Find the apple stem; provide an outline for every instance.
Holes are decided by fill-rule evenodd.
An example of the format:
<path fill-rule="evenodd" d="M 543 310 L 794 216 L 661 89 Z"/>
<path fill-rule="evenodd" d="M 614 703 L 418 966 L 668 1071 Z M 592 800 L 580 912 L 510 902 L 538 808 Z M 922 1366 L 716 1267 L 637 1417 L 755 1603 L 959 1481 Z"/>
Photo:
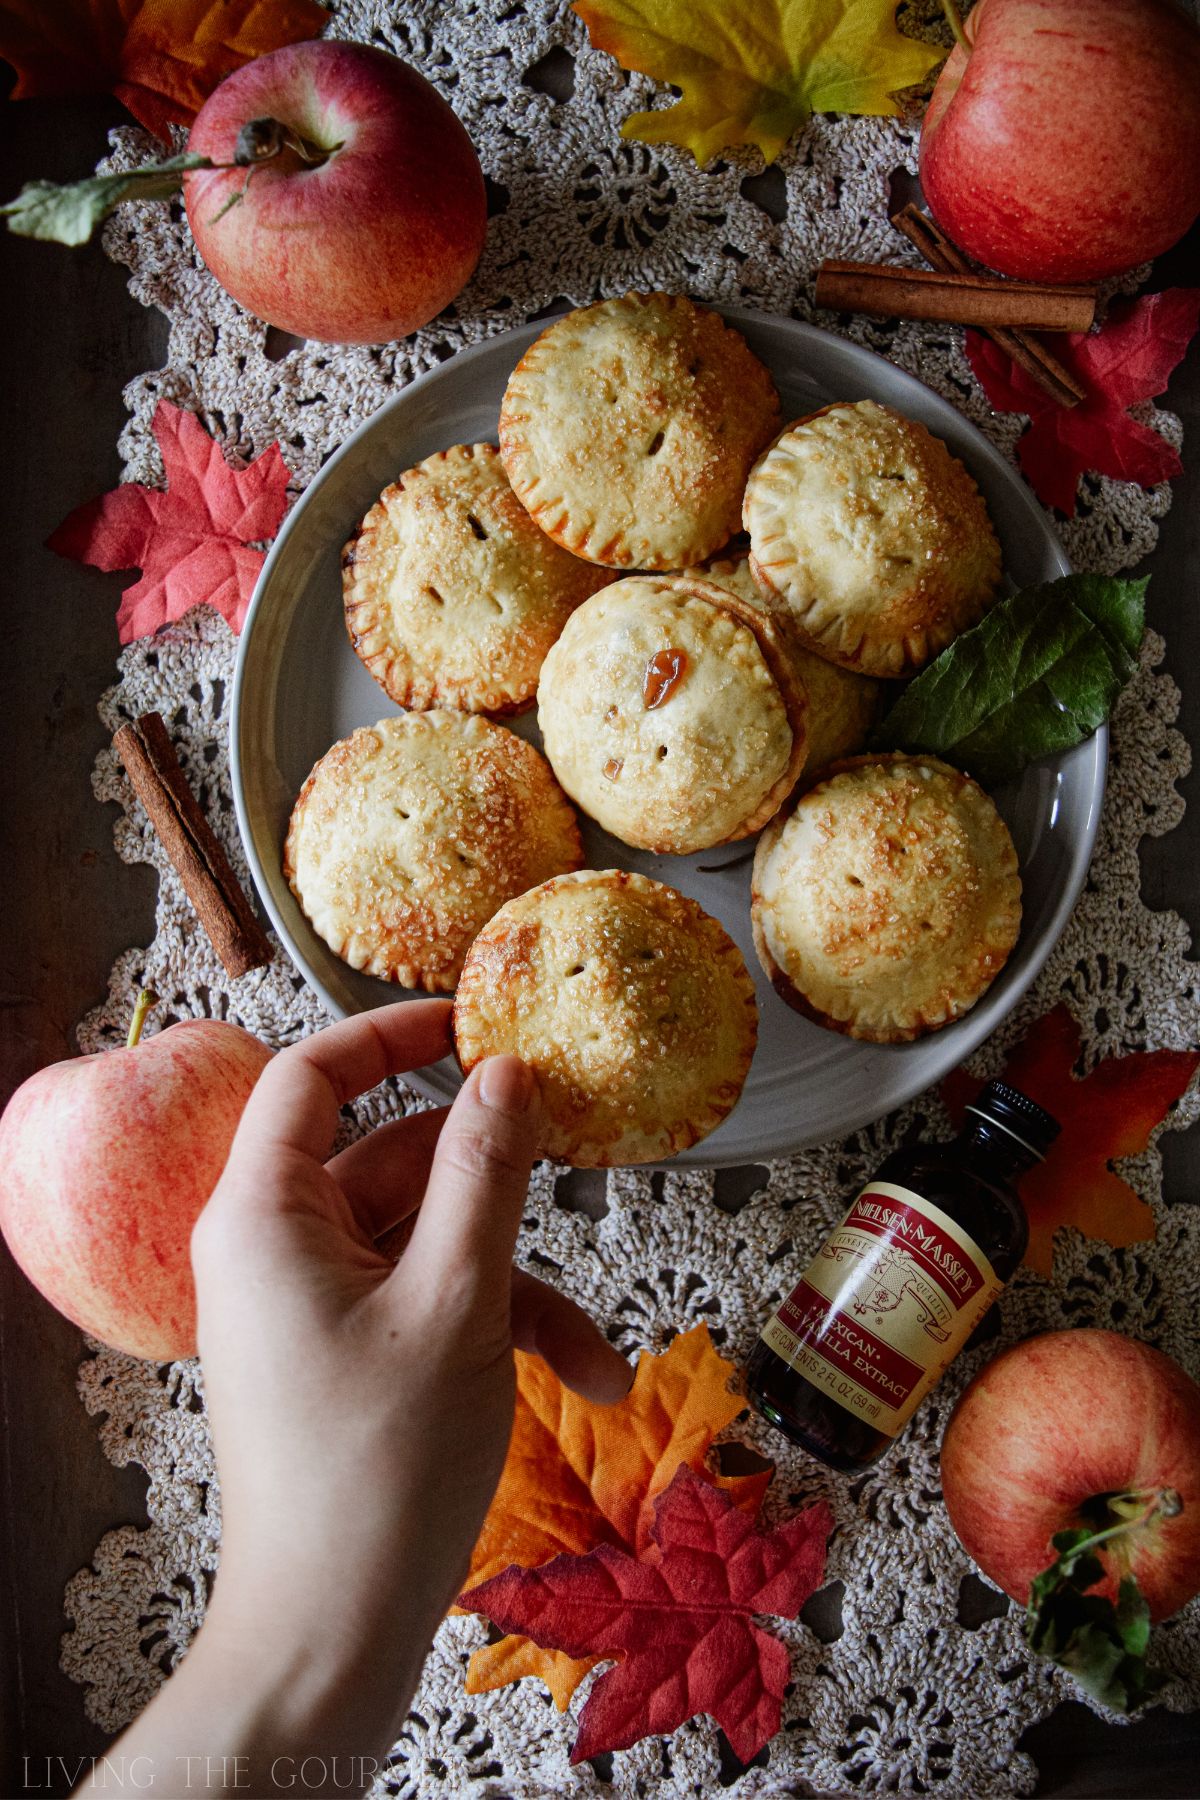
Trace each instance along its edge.
<path fill-rule="evenodd" d="M 1127 1490 L 1110 1497 L 1107 1503 L 1109 1509 L 1121 1516 L 1127 1516 L 1126 1505 L 1131 1502 L 1135 1507 L 1145 1502 L 1151 1502 L 1149 1512 L 1161 1512 L 1164 1517 L 1176 1517 L 1184 1510 L 1184 1503 L 1177 1490 L 1170 1488 L 1146 1488 L 1134 1490 Z"/>
<path fill-rule="evenodd" d="M 127 1036 L 126 1047 L 131 1049 L 137 1046 L 141 1038 L 146 1019 L 150 1011 L 158 1002 L 158 996 L 151 988 L 141 988 L 137 997 Z"/>
<path fill-rule="evenodd" d="M 342 147 L 341 141 L 327 148 L 304 137 L 273 117 L 265 116 L 247 121 L 239 130 L 234 153 L 234 166 L 255 167 L 276 158 L 285 148 L 290 149 L 305 163 L 314 168 L 322 165 Z"/>
<path fill-rule="evenodd" d="M 244 199 L 251 179 L 258 169 L 273 160 L 285 149 L 291 149 L 311 170 L 320 167 L 342 148 L 342 140 L 326 149 L 293 131 L 271 116 L 265 116 L 245 122 L 239 131 L 232 165 L 213 165 L 218 168 L 245 167 L 247 172 L 241 188 L 234 191 L 208 224 L 215 224 Z"/>
<path fill-rule="evenodd" d="M 1183 1500 L 1176 1489 L 1157 1489 L 1135 1490 L 1115 1496 L 1108 1501 L 1109 1509 L 1118 1513 L 1118 1522 L 1092 1536 L 1086 1546 L 1089 1551 L 1120 1536 L 1142 1528 L 1158 1515 L 1167 1518 L 1177 1517 L 1183 1510 Z M 1131 1516 L 1121 1516 L 1122 1502 L 1138 1503 L 1144 1500 L 1148 1502 Z"/>
<path fill-rule="evenodd" d="M 969 55 L 971 47 L 966 36 L 962 18 L 956 0 L 942 0 L 942 7 L 957 45 Z"/>

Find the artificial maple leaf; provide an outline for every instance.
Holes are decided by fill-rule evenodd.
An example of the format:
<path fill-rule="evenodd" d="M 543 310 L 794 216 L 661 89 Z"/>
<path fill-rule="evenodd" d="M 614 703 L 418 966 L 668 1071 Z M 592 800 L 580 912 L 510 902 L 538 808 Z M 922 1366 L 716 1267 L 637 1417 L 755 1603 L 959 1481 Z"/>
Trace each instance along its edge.
<path fill-rule="evenodd" d="M 0 56 L 17 70 L 13 98 L 71 95 L 111 91 L 141 123 L 166 141 L 172 123 L 189 123 L 211 91 L 233 70 L 268 51 L 321 34 L 330 14 L 313 0 L 0 0 Z"/>
<path fill-rule="evenodd" d="M 790 1661 L 785 1646 L 754 1623 L 754 1613 L 793 1618 L 822 1581 L 832 1516 L 823 1501 L 765 1533 L 724 1493 L 683 1465 L 655 1504 L 650 1546 L 639 1559 L 605 1542 L 584 1556 L 564 1554 L 535 1569 L 512 1567 L 460 1597 L 463 1604 L 484 1612 L 506 1632 L 524 1632 L 542 1646 L 559 1646 L 574 1658 L 622 1659 L 597 1681 L 582 1712 L 571 1763 L 630 1746 L 648 1734 L 668 1735 L 696 1713 L 706 1712 L 722 1727 L 738 1759 L 748 1764 L 778 1730 Z"/>
<path fill-rule="evenodd" d="M 276 442 L 244 470 L 234 471 L 195 415 L 160 400 L 152 426 L 162 454 L 168 486 L 164 491 L 129 482 L 75 510 L 46 541 L 56 553 L 108 571 L 139 567 L 142 579 L 124 591 L 117 618 L 120 643 L 127 644 L 182 616 L 194 605 L 207 602 L 221 612 L 235 632 L 240 630 L 265 553 L 252 545 L 273 538 L 283 517 L 290 474 Z"/>
<path fill-rule="evenodd" d="M 991 340 L 972 330 L 966 333 L 966 355 L 992 406 L 999 411 L 1028 413 L 1031 423 L 1016 447 L 1020 466 L 1038 497 L 1067 516 L 1074 516 L 1079 477 L 1088 470 L 1147 487 L 1177 476 L 1183 467 L 1177 452 L 1159 433 L 1128 415 L 1127 407 L 1162 393 L 1200 323 L 1200 289 L 1169 289 L 1114 308 L 1100 331 L 1068 335 L 1056 341 L 1056 354 L 1087 390 L 1087 397 L 1072 408 L 1059 406 Z"/>
<path fill-rule="evenodd" d="M 895 25 L 896 0 L 776 0 L 769 8 L 720 0 L 576 0 L 574 9 L 584 20 L 594 47 L 613 54 L 622 67 L 679 87 L 683 96 L 669 109 L 636 113 L 624 121 L 621 135 L 649 142 L 671 141 L 687 147 L 702 166 L 726 146 L 756 145 L 770 164 L 814 111 L 883 115 L 899 113 L 894 93 L 923 81 L 946 51 L 900 34 Z"/>
<path fill-rule="evenodd" d="M 699 1472 L 715 1438 L 744 1408 L 744 1399 L 729 1390 L 734 1366 L 716 1353 L 705 1325 L 675 1338 L 663 1356 L 642 1355 L 628 1396 L 612 1407 L 591 1403 L 564 1386 L 541 1358 L 517 1352 L 517 1401 L 509 1450 L 500 1483 L 471 1558 L 469 1580 L 479 1584 L 513 1563 L 533 1568 L 566 1551 L 585 1553 L 603 1542 L 638 1554 L 651 1540 L 654 1502 L 682 1463 Z M 529 1674 L 544 1679 L 561 1711 L 595 1659 L 577 1660 L 512 1637 L 476 1650 L 469 1665 L 466 1692 L 482 1693 Z M 756 1512 L 772 1470 L 755 1475 L 712 1479 L 738 1504 Z"/>
<path fill-rule="evenodd" d="M 1112 1160 L 1144 1151 L 1153 1132 L 1186 1089 L 1200 1061 L 1200 1054 L 1165 1050 L 1133 1053 L 1102 1060 L 1082 1079 L 1072 1073 L 1081 1045 L 1080 1026 L 1064 1004 L 1037 1021 L 1010 1054 L 1002 1076 L 1057 1118 L 1062 1131 L 1043 1161 L 1020 1178 L 1019 1191 L 1031 1228 L 1024 1264 L 1046 1277 L 1052 1273 L 1055 1230 L 1068 1225 L 1119 1248 L 1154 1237 L 1152 1209 L 1109 1166 Z M 941 1093 L 954 1124 L 961 1125 L 965 1108 L 985 1084 L 959 1068 L 942 1083 Z"/>

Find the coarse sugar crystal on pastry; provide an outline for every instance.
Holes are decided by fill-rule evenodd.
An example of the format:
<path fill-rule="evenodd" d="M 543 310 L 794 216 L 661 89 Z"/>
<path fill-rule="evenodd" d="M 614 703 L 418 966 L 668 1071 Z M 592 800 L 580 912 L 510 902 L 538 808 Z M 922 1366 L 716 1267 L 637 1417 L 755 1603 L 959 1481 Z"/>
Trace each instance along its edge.
<path fill-rule="evenodd" d="M 858 673 L 887 678 L 909 677 L 981 616 L 996 597 L 1001 573 L 1001 552 L 983 500 L 969 472 L 926 427 L 872 401 L 832 405 L 787 427 L 756 464 L 746 487 L 742 519 L 750 536 L 752 574 L 769 598 L 786 606 L 803 640 L 816 653 Z"/>
<path fill-rule="evenodd" d="M 808 747 L 804 770 L 805 775 L 860 749 L 881 712 L 884 687 L 879 681 L 852 672 L 817 655 L 802 644 L 790 624 L 787 609 L 766 595 L 753 579 L 747 553 L 736 557 L 712 559 L 700 568 L 684 572 L 705 579 L 732 592 L 748 604 L 770 610 L 781 630 L 781 640 L 788 656 L 806 691 L 808 702 Z"/>
<path fill-rule="evenodd" d="M 348 964 L 382 979 L 433 992 L 452 991 L 471 940 L 506 900 L 554 874 L 579 867 L 583 859 L 576 819 L 544 760 L 534 747 L 482 716 L 441 709 L 394 716 L 337 742 L 314 766 L 294 805 L 285 846 L 283 871 L 317 934 Z"/>
<path fill-rule="evenodd" d="M 807 703 L 768 613 L 695 576 L 628 576 L 594 596 L 574 613 L 544 663 L 538 695 L 539 721 L 546 755 L 565 791 L 605 829 L 628 844 L 659 852 L 688 853 L 748 835 L 759 829 L 784 801 L 804 765 Z"/>
<path fill-rule="evenodd" d="M 1021 884 L 1012 839 L 991 798 L 970 777 L 928 756 L 894 754 L 850 759 L 829 769 L 765 830 L 756 851 L 752 883 L 752 926 L 759 960 L 784 1001 L 817 1022 L 861 1039 L 882 1043 L 907 1041 L 951 1023 L 974 1005 L 998 975 L 1017 941 L 1021 920 Z"/>
<path fill-rule="evenodd" d="M 421 709 L 443 706 L 496 714 L 519 712 L 533 701 L 542 660 L 574 607 L 611 577 L 556 545 L 538 527 L 513 493 L 494 445 L 458 445 L 426 458 L 385 489 L 345 548 L 342 559 L 345 620 L 354 651 L 397 705 Z"/>
<path fill-rule="evenodd" d="M 778 428 L 778 400 L 771 376 L 738 333 L 714 313 L 676 295 L 632 293 L 571 312 L 550 324 L 519 362 L 508 383 L 500 414 L 499 446 L 513 488 L 542 529 L 576 555 L 611 567 L 671 570 L 705 559 L 739 529 L 741 498 L 752 461 Z"/>
<path fill-rule="evenodd" d="M 466 1072 L 487 1056 L 509 1051 L 534 1068 L 542 1095 L 542 1153 L 575 1166 L 606 1167 L 665 1159 L 697 1143 L 725 1118 L 739 1098 L 757 1041 L 755 989 L 740 952 L 718 922 L 678 891 L 635 873 L 612 869 L 559 876 L 506 904 L 478 935 L 466 959 L 454 1002 L 454 1029 L 459 1058 Z"/>

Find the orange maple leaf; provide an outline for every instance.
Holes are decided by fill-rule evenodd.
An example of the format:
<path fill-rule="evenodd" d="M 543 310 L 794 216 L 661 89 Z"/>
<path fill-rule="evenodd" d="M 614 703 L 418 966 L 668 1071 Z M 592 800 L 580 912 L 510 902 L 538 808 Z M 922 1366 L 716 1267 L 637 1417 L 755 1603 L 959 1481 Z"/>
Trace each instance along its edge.
<path fill-rule="evenodd" d="M 1151 1239 L 1155 1230 L 1152 1210 L 1110 1166 L 1112 1160 L 1144 1151 L 1153 1132 L 1187 1088 L 1200 1061 L 1200 1053 L 1163 1050 L 1105 1058 L 1081 1079 L 1072 1073 L 1081 1045 L 1081 1028 L 1064 1004 L 1038 1020 L 1011 1053 L 1001 1076 L 1045 1108 L 1061 1123 L 1062 1131 L 1046 1158 L 1020 1179 L 1020 1195 L 1031 1225 L 1024 1265 L 1048 1277 L 1052 1273 L 1055 1231 L 1068 1225 L 1118 1248 Z M 985 1084 L 959 1068 L 944 1081 L 940 1092 L 955 1125 L 961 1125 L 965 1108 Z"/>
<path fill-rule="evenodd" d="M 465 1588 L 477 1586 L 514 1564 L 533 1569 L 563 1552 L 584 1554 L 603 1542 L 641 1556 L 651 1544 L 655 1498 L 668 1487 L 682 1463 L 701 1473 L 714 1438 L 744 1409 L 745 1401 L 729 1388 L 734 1366 L 716 1352 L 704 1324 L 675 1339 L 663 1356 L 642 1355 L 629 1395 L 613 1407 L 596 1406 L 567 1389 L 539 1357 L 517 1353 L 518 1392 L 512 1437 L 501 1480 L 473 1553 Z M 598 1658 L 574 1659 L 562 1652 L 541 1649 L 525 1636 L 510 1635 L 473 1653 L 465 1691 L 479 1694 L 531 1674 L 544 1680 L 561 1711 Z M 740 1506 L 756 1512 L 772 1471 L 736 1477 L 709 1476 Z"/>
<path fill-rule="evenodd" d="M 330 14 L 313 0 L 0 0 L 0 56 L 17 70 L 13 98 L 73 95 L 111 91 L 141 123 L 166 141 L 172 123 L 189 124 L 210 92 L 233 70 L 268 51 L 321 34 Z"/>

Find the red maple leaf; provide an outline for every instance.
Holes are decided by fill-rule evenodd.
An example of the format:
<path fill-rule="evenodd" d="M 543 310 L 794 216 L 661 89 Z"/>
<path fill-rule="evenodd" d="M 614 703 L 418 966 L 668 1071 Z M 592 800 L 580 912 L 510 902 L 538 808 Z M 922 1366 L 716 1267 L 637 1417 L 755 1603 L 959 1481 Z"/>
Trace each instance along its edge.
<path fill-rule="evenodd" d="M 706 1712 L 723 1728 L 738 1759 L 748 1764 L 778 1730 L 790 1663 L 786 1647 L 754 1622 L 755 1613 L 792 1618 L 821 1582 L 832 1515 L 823 1502 L 765 1533 L 719 1489 L 683 1464 L 656 1502 L 652 1549 L 640 1560 L 607 1543 L 584 1555 L 563 1554 L 532 1570 L 515 1565 L 459 1597 L 459 1605 L 487 1614 L 503 1631 L 525 1633 L 541 1646 L 565 1651 L 574 1658 L 616 1656 L 622 1660 L 597 1681 L 584 1707 L 571 1763 L 630 1746 L 648 1734 L 668 1735 L 696 1713 Z"/>
<path fill-rule="evenodd" d="M 1011 1052 L 1001 1076 L 1048 1110 L 1061 1123 L 1061 1133 L 1044 1160 L 1022 1177 L 1018 1189 L 1031 1226 L 1025 1265 L 1046 1276 L 1052 1272 L 1054 1232 L 1065 1225 L 1117 1247 L 1152 1239 L 1155 1230 L 1152 1210 L 1109 1165 L 1113 1159 L 1141 1153 L 1169 1110 L 1187 1088 L 1200 1061 L 1200 1053 L 1165 1050 L 1133 1053 L 1102 1060 L 1082 1079 L 1072 1074 L 1081 1046 L 1081 1028 L 1064 1004 L 1037 1021 Z M 985 1084 L 960 1068 L 944 1080 L 940 1092 L 954 1123 L 961 1126 L 965 1108 Z"/>
<path fill-rule="evenodd" d="M 195 415 L 160 400 L 153 419 L 153 429 L 162 454 L 168 485 L 164 491 L 129 482 L 74 511 L 47 540 L 47 546 L 60 554 L 106 571 L 139 568 L 142 578 L 124 591 L 117 618 L 120 643 L 127 644 L 183 616 L 194 604 L 207 603 L 221 612 L 235 632 L 240 631 L 265 552 L 252 545 L 273 538 L 283 518 L 290 474 L 276 442 L 244 470 L 234 471 Z"/>
<path fill-rule="evenodd" d="M 989 339 L 970 329 L 966 334 L 966 355 L 992 406 L 999 411 L 1029 414 L 1031 424 L 1016 447 L 1019 464 L 1038 497 L 1067 516 L 1075 514 L 1078 480 L 1086 470 L 1148 487 L 1178 475 L 1183 468 L 1177 451 L 1154 430 L 1129 416 L 1127 407 L 1162 393 L 1200 323 L 1200 289 L 1174 288 L 1114 307 L 1101 330 L 1056 339 L 1056 354 L 1087 389 L 1087 398 L 1069 409 L 1054 402 Z"/>

